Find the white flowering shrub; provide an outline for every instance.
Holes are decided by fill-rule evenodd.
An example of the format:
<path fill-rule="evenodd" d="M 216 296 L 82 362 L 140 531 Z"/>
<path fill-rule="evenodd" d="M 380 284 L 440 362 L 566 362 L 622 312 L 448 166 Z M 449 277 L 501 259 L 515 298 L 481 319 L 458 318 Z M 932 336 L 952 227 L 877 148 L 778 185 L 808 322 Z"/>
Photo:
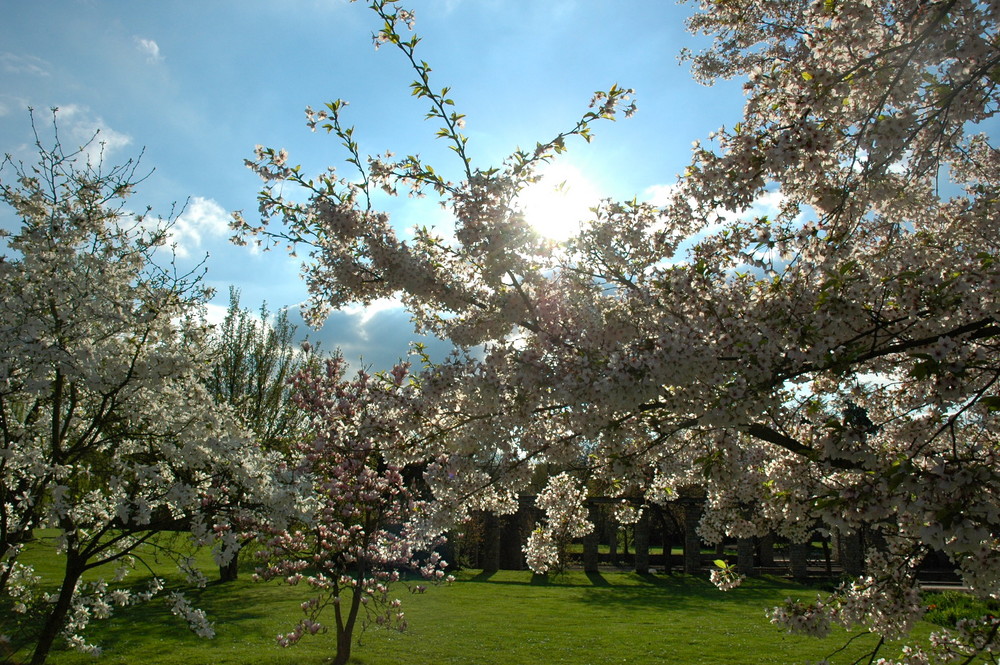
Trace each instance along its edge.
<path fill-rule="evenodd" d="M 389 0 L 371 3 L 384 25 L 375 41 L 402 51 L 418 74 L 413 89 L 459 157 L 460 175 L 455 182 L 415 158 L 361 157 L 342 100 L 310 113 L 310 125 L 340 136 L 353 174 L 308 178 L 289 165 L 289 155 L 261 147 L 250 164 L 266 181 L 257 225 L 236 216 L 237 239 L 308 247 L 304 262 L 315 321 L 333 308 L 383 297 L 401 297 L 419 329 L 481 350 L 424 370 L 422 416 L 400 424 L 424 433 L 442 462 L 434 477 L 453 471 L 467 483 L 452 498 L 475 501 L 481 490 L 503 495 L 527 485 L 525 469 L 538 460 L 581 471 L 601 487 L 640 489 L 655 500 L 673 488 L 703 483 L 710 498 L 702 532 L 714 538 L 751 536 L 772 527 L 801 542 L 818 520 L 845 535 L 866 528 L 885 546 L 869 552 L 868 574 L 823 602 L 776 612 L 777 621 L 817 634 L 830 624 L 861 625 L 886 637 L 904 634 L 923 610 L 915 599 L 915 569 L 930 549 L 945 552 L 975 595 L 1000 598 L 1000 208 L 1000 150 L 981 128 L 1000 108 L 996 1 L 740 0 L 701 3 L 689 26 L 715 38 L 705 53 L 688 54 L 698 78 L 743 77 L 747 103 L 742 121 L 697 144 L 689 167 L 666 205 L 604 201 L 576 237 L 559 245 L 541 238 L 525 221 L 516 199 L 538 164 L 556 158 L 572 135 L 589 140 L 593 122 L 634 111 L 629 90 L 616 86 L 596 96 L 578 125 L 531 151 L 518 150 L 499 166 L 477 166 L 449 89 L 431 88 L 429 67 L 413 56 L 419 38 L 403 36 L 414 18 Z M 404 242 L 371 200 L 375 189 L 436 195 L 456 219 L 453 238 L 424 227 Z M 542 525 L 527 545 L 530 560 L 541 569 L 553 561 L 553 534 Z M 988 652 L 997 634 L 958 631 L 951 639 L 972 653 Z M 777 213 L 764 217 L 751 210 L 764 194 L 777 203 Z M 285 200 L 278 186 L 291 181 L 306 194 Z M 569 492 L 552 499 L 572 511 Z"/>
<path fill-rule="evenodd" d="M 107 618 L 116 608 L 153 597 L 159 587 L 135 595 L 116 586 L 130 568 L 121 564 L 115 580 L 81 583 L 82 574 L 102 565 L 127 563 L 152 536 L 162 530 L 189 530 L 207 542 L 213 521 L 226 522 L 233 492 L 266 502 L 271 486 L 262 458 L 224 410 L 215 408 L 201 381 L 208 364 L 202 306 L 207 295 L 197 275 L 179 276 L 173 265 L 161 266 L 155 260 L 165 240 L 169 222 L 130 212 L 125 203 L 140 175 L 136 161 L 110 167 L 101 160 L 87 161 L 85 151 L 65 152 L 56 133 L 50 148 L 38 139 L 38 163 L 27 167 L 7 156 L 0 169 L 0 198 L 20 219 L 20 229 L 6 235 L 0 266 L 0 513 L 0 633 L 23 612 L 35 617 L 29 632 L 12 635 L 14 650 L 32 650 L 31 663 L 42 664 L 60 634 L 71 647 L 97 652 L 81 634 L 90 618 Z M 42 580 L 18 562 L 23 544 L 37 527 L 57 530 L 56 549 L 65 562 L 61 579 Z M 32 590 L 44 581 L 57 587 L 52 595 L 38 595 Z"/>
<path fill-rule="evenodd" d="M 572 539 L 582 537 L 593 531 L 594 526 L 589 520 L 584 502 L 587 497 L 585 489 L 569 473 L 562 473 L 550 478 L 546 486 L 537 496 L 536 505 L 545 511 L 546 519 L 544 525 L 538 526 L 530 535 L 524 549 L 529 568 L 537 573 L 546 573 L 550 568 L 561 569 L 565 562 L 565 547 Z"/>

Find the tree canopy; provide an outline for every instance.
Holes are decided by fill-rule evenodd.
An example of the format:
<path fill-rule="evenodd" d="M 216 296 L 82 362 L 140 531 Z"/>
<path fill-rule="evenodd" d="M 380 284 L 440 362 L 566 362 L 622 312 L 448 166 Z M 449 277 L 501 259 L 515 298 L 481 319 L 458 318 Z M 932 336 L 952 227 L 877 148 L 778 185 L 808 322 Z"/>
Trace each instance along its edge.
<path fill-rule="evenodd" d="M 867 574 L 821 602 L 779 608 L 773 616 L 792 629 L 822 634 L 833 623 L 867 626 L 887 639 L 906 632 L 921 612 L 914 571 L 929 550 L 946 552 L 973 593 L 1000 598 L 999 282 L 1000 153 L 984 126 L 1000 105 L 1000 62 L 995 3 L 955 0 L 925 2 L 744 0 L 702 3 L 689 26 L 715 38 L 706 52 L 687 54 L 698 78 L 743 77 L 747 102 L 741 122 L 699 142 L 667 205 L 604 201 L 576 237 L 560 245 L 542 239 L 525 221 L 517 197 L 543 163 L 556 158 L 574 135 L 590 141 L 593 123 L 634 111 L 629 90 L 616 85 L 594 96 L 589 111 L 566 132 L 491 167 L 478 166 L 448 90 L 431 86 L 429 65 L 418 59 L 412 14 L 391 0 L 376 0 L 370 5 L 383 23 L 374 41 L 398 48 L 417 73 L 411 92 L 425 101 L 460 163 L 462 178 L 452 182 L 418 158 L 361 157 L 342 100 L 310 113 L 310 124 L 340 136 L 352 174 L 305 177 L 282 151 L 261 147 L 250 165 L 269 183 L 261 193 L 261 224 L 236 217 L 237 238 L 290 242 L 307 250 L 304 267 L 315 319 L 344 304 L 398 296 L 412 312 L 416 328 L 451 340 L 465 352 L 418 375 L 422 398 L 399 423 L 422 441 L 433 492 L 459 516 L 474 507 L 506 511 L 536 462 L 555 463 L 609 493 L 639 487 L 648 502 L 669 501 L 684 486 L 704 484 L 709 498 L 701 533 L 709 539 L 752 536 L 772 529 L 801 541 L 818 522 L 844 532 L 873 528 L 882 544 L 868 551 Z M 404 241 L 371 200 L 376 188 L 436 195 L 456 218 L 453 238 L 423 227 Z M 998 649 L 996 620 L 986 619 L 934 642 L 933 653 L 907 650 L 902 662 L 921 662 Z M 560 491 L 558 475 L 545 493 L 551 526 L 583 521 L 578 492 Z M 763 218 L 749 209 L 764 194 L 779 202 L 779 214 Z M 309 195 L 286 199 L 276 185 L 292 181 Z M 530 558 L 545 567 L 543 547 Z"/>

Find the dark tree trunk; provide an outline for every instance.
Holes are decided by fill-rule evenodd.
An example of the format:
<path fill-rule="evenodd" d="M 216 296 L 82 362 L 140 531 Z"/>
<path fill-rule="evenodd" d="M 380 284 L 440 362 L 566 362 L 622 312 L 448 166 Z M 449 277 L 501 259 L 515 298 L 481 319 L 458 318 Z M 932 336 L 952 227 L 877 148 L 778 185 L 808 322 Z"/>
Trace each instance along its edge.
<path fill-rule="evenodd" d="M 683 531 L 674 514 L 673 508 L 668 506 L 662 509 L 658 509 L 656 514 L 660 522 L 662 536 L 663 552 L 664 561 L 663 566 L 664 572 L 668 574 L 672 573 L 672 549 L 677 542 L 677 538 Z"/>
<path fill-rule="evenodd" d="M 239 543 L 236 551 L 228 562 L 219 566 L 220 582 L 231 582 L 238 580 L 239 566 L 239 556 L 245 546 L 252 542 L 252 539 L 246 539 Z"/>
<path fill-rule="evenodd" d="M 339 604 L 335 608 L 337 635 L 337 651 L 331 665 L 347 665 L 351 652 L 353 637 L 353 632 L 361 604 L 361 599 L 363 595 L 359 589 L 354 588 L 351 595 L 351 604 L 346 622 L 343 620 Z M 359 579 L 363 579 L 359 574 Z"/>
<path fill-rule="evenodd" d="M 506 570 L 524 570 L 526 566 L 526 560 L 522 547 L 525 537 L 522 533 L 526 515 L 522 507 L 516 513 L 498 518 L 499 526 L 499 551 L 498 568 Z"/>
<path fill-rule="evenodd" d="M 232 582 L 238 580 L 238 558 L 235 554 L 230 561 L 224 564 L 219 566 L 219 577 L 221 582 Z"/>
<path fill-rule="evenodd" d="M 663 530 L 662 544 L 663 550 L 663 571 L 668 574 L 672 573 L 672 560 L 673 538 L 671 532 L 665 528 Z"/>
<path fill-rule="evenodd" d="M 32 656 L 31 665 L 42 665 L 46 660 L 53 646 L 55 641 L 63 627 L 69 610 L 72 604 L 73 595 L 77 584 L 84 570 L 84 561 L 75 551 L 69 551 L 67 555 L 63 582 L 57 599 L 43 625 Z"/>
<path fill-rule="evenodd" d="M 618 555 L 618 522 L 613 517 L 608 520 L 608 524 L 609 559 L 612 565 L 617 566 L 619 562 Z"/>

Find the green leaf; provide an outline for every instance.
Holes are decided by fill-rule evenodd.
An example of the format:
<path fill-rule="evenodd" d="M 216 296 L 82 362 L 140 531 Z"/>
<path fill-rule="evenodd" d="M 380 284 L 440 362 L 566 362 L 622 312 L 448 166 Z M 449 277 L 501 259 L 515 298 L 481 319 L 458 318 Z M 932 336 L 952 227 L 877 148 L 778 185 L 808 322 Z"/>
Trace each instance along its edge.
<path fill-rule="evenodd" d="M 728 569 L 728 565 L 724 560 L 718 559 L 713 561 L 714 565 L 721 569 Z"/>
<path fill-rule="evenodd" d="M 1000 396 L 988 396 L 980 399 L 979 402 L 984 406 L 990 411 L 1000 411 Z"/>
<path fill-rule="evenodd" d="M 937 363 L 934 359 L 929 359 L 916 363 L 911 371 L 911 375 L 918 380 L 925 380 L 931 375 L 937 373 L 939 368 Z"/>

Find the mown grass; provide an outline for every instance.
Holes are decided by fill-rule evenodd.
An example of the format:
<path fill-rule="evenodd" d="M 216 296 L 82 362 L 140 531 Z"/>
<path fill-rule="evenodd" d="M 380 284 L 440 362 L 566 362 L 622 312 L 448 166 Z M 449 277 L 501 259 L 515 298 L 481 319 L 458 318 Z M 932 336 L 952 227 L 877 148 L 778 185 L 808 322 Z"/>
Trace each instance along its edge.
<path fill-rule="evenodd" d="M 548 578 L 517 571 L 503 571 L 487 576 L 475 571 L 460 571 L 455 585 L 432 588 L 422 595 L 410 595 L 405 586 L 398 587 L 411 629 L 403 634 L 372 629 L 363 635 L 352 656 L 355 665 L 450 665 L 615 664 L 756 665 L 818 661 L 845 643 L 851 636 L 841 631 L 824 640 L 788 635 L 768 622 L 764 610 L 788 597 L 811 598 L 819 591 L 776 578 L 753 579 L 730 593 L 719 592 L 705 579 L 681 575 L 641 575 L 623 572 L 588 574 L 576 570 Z M 215 623 L 216 639 L 205 641 L 186 631 L 182 620 L 171 615 L 168 603 L 162 598 L 93 624 L 87 636 L 106 650 L 99 662 L 86 655 L 60 649 L 49 660 L 55 665 L 103 664 L 224 665 L 322 665 L 333 653 L 332 634 L 304 638 L 300 644 L 284 650 L 276 645 L 274 635 L 290 630 L 301 616 L 299 605 L 309 590 L 251 581 L 246 567 L 238 581 L 185 590 L 194 605 L 203 608 Z M 874 638 L 866 637 L 856 641 L 833 662 L 851 663 L 874 644 Z M 40 547 L 34 553 L 43 567 L 56 568 L 57 559 Z M 167 578 L 171 587 L 184 586 L 185 582 L 176 576 Z M 161 572 L 168 568 L 164 560 L 150 564 Z M 919 632 L 925 635 L 931 626 L 924 624 Z"/>

